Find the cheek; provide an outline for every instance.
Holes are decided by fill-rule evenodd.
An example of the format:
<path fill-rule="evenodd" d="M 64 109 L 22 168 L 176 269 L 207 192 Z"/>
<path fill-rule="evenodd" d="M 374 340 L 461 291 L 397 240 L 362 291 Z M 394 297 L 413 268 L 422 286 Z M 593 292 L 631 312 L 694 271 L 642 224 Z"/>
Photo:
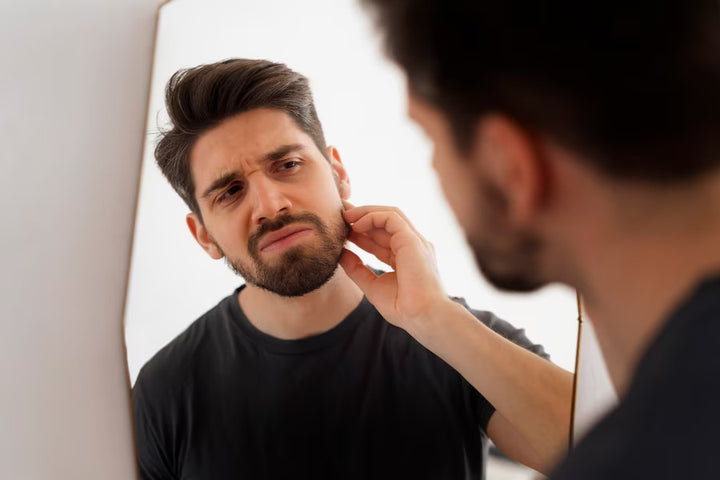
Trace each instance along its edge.
<path fill-rule="evenodd" d="M 314 210 L 322 211 L 334 212 L 342 206 L 342 199 L 338 183 L 334 177 L 328 177 L 319 182 L 315 182 L 312 186 L 308 185 L 303 187 L 300 193 L 300 202 L 305 203 L 305 199 L 309 200 L 310 195 L 312 204 Z"/>
<path fill-rule="evenodd" d="M 477 192 L 475 192 L 474 178 L 463 160 L 449 153 L 436 149 L 433 156 L 433 165 L 439 180 L 441 187 L 446 198 L 457 219 L 463 228 L 465 228 L 473 211 L 473 200 Z"/>
<path fill-rule="evenodd" d="M 249 229 L 250 225 L 249 215 L 241 209 L 238 209 L 231 214 L 225 215 L 215 221 L 211 232 L 218 244 L 226 250 L 228 254 L 232 253 L 236 254 L 241 253 L 246 250 L 249 237 L 251 233 Z"/>

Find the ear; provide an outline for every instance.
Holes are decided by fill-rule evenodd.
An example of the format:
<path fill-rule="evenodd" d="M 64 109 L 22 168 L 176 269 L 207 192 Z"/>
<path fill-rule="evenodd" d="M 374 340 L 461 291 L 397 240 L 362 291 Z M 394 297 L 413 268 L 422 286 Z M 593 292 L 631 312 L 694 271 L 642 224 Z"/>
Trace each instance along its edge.
<path fill-rule="evenodd" d="M 327 146 L 327 158 L 329 159 L 340 195 L 343 200 L 349 200 L 351 193 L 351 186 L 349 177 L 345 169 L 338 151 L 334 146 Z"/>
<path fill-rule="evenodd" d="M 482 170 L 482 178 L 486 178 L 502 190 L 508 199 L 510 220 L 517 224 L 527 224 L 536 214 L 541 205 L 547 188 L 544 161 L 536 138 L 518 123 L 506 116 L 498 114 L 488 114 L 479 121 L 476 127 L 476 135 L 472 150 L 472 160 L 475 167 Z"/>
<path fill-rule="evenodd" d="M 192 234 L 198 243 L 208 254 L 212 258 L 217 260 L 223 258 L 224 255 L 220 249 L 211 238 L 199 217 L 194 213 L 189 213 L 186 217 L 186 223 Z"/>

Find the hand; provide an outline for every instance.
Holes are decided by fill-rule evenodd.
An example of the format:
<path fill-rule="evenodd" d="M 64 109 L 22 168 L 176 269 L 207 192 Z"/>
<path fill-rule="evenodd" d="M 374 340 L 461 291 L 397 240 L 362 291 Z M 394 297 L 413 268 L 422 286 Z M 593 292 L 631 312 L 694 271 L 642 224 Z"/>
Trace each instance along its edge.
<path fill-rule="evenodd" d="M 434 248 L 413 226 L 403 213 L 397 207 L 369 206 L 355 207 L 346 202 L 344 216 L 353 229 L 348 239 L 362 249 L 370 253 L 395 270 L 379 276 L 363 264 L 362 260 L 352 252 L 346 249 L 339 263 L 347 274 L 365 294 L 368 299 L 389 322 L 407 330 L 432 317 L 431 311 L 439 305 L 448 300 L 442 288 L 437 270 Z"/>
<path fill-rule="evenodd" d="M 360 258 L 346 249 L 339 263 L 347 274 L 359 287 L 387 321 L 403 329 L 458 372 L 497 409 L 488 426 L 488 432 L 496 443 L 512 453 L 515 459 L 541 471 L 553 463 L 559 451 L 567 447 L 572 391 L 572 375 L 507 340 L 487 327 L 462 306 L 448 298 L 441 287 L 432 245 L 419 234 L 401 211 L 395 208 L 375 206 L 354 207 L 346 203 L 345 219 L 353 226 L 349 240 L 391 267 L 396 271 L 378 276 L 363 264 Z"/>

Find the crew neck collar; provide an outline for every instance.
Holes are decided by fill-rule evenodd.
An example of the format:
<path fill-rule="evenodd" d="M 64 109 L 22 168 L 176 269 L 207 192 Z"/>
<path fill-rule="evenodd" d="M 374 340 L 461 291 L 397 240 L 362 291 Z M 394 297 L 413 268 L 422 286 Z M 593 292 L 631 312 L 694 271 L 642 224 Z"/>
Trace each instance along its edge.
<path fill-rule="evenodd" d="M 228 299 L 233 318 L 241 329 L 255 342 L 276 353 L 285 354 L 301 354 L 326 348 L 337 343 L 343 338 L 350 334 L 365 316 L 372 311 L 373 307 L 364 296 L 356 308 L 338 324 L 324 332 L 299 339 L 288 340 L 275 337 L 261 331 L 250 322 L 238 301 L 238 295 L 247 285 L 240 285 Z"/>

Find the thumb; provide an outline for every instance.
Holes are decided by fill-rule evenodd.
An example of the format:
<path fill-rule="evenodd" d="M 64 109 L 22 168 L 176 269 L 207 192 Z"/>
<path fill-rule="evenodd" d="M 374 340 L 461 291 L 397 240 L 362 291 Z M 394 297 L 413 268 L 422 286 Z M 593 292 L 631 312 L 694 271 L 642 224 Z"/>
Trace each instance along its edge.
<path fill-rule="evenodd" d="M 346 273 L 366 295 L 372 287 L 372 285 L 377 278 L 376 274 L 366 266 L 364 264 L 360 258 L 353 252 L 347 249 L 344 249 L 341 257 L 339 263 Z"/>

